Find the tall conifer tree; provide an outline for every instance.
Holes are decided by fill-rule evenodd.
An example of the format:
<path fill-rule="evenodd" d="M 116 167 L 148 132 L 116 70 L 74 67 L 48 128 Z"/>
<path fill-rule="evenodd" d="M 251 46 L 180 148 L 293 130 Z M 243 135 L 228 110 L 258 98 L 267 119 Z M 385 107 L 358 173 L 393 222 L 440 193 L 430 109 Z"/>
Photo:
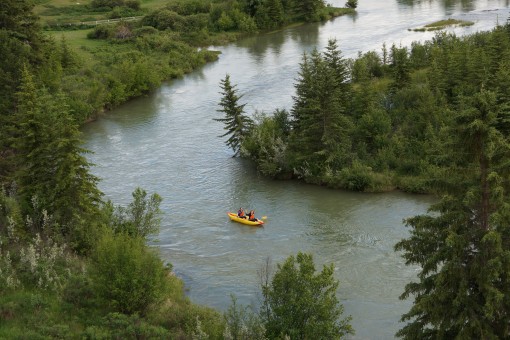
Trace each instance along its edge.
<path fill-rule="evenodd" d="M 18 133 L 13 143 L 15 147 L 19 172 L 16 177 L 20 187 L 20 191 L 26 214 L 33 216 L 38 213 L 35 209 L 46 210 L 60 226 L 62 235 L 68 235 L 86 219 L 91 225 L 94 216 L 97 212 L 101 194 L 97 187 L 98 179 L 89 173 L 90 164 L 83 155 L 88 151 L 81 147 L 80 133 L 77 124 L 72 117 L 63 95 L 51 96 L 44 90 L 36 91 L 30 73 L 25 69 L 23 73 L 22 85 L 17 95 L 19 104 L 16 114 L 17 118 Z M 37 208 L 32 205 L 34 197 L 38 203 Z M 38 226 L 41 221 L 34 221 L 34 226 Z"/>
<path fill-rule="evenodd" d="M 224 129 L 228 131 L 219 137 L 231 136 L 227 139 L 226 143 L 234 152 L 234 156 L 239 155 L 243 141 L 248 136 L 250 129 L 253 124 L 252 120 L 244 114 L 244 108 L 246 104 L 238 104 L 242 96 L 237 94 L 236 85 L 232 85 L 230 81 L 230 75 L 227 74 L 225 78 L 221 80 L 220 85 L 222 97 L 219 104 L 221 108 L 216 111 L 224 113 L 224 118 L 215 118 L 214 120 L 225 124 Z"/>
<path fill-rule="evenodd" d="M 402 321 L 408 322 L 396 335 L 408 339 L 437 338 L 482 339 L 508 338 L 510 334 L 510 230 L 509 195 L 510 189 L 508 160 L 510 156 L 510 144 L 507 136 L 498 129 L 500 113 L 494 92 L 483 90 L 474 96 L 459 98 L 460 105 L 455 118 L 455 123 L 448 134 L 450 140 L 446 145 L 444 152 L 449 152 L 452 163 L 438 182 L 444 194 L 442 200 L 431 208 L 434 215 L 416 216 L 406 221 L 411 228 L 411 237 L 396 244 L 396 249 L 404 251 L 403 255 L 408 264 L 415 264 L 421 267 L 417 282 L 409 283 L 401 297 L 406 298 L 414 294 L 414 304 L 410 311 L 402 316 Z"/>
<path fill-rule="evenodd" d="M 309 57 L 304 56 L 294 98 L 294 105 L 291 112 L 293 119 L 293 133 L 290 142 L 291 149 L 298 155 L 296 159 L 297 163 L 306 163 L 319 171 L 326 165 L 338 169 L 346 158 L 350 148 L 349 132 L 352 128 L 352 123 L 345 113 L 347 111 L 350 86 L 347 82 L 347 75 L 345 62 L 342 58 L 335 41 L 331 40 L 324 54 L 320 54 L 317 50 L 313 51 Z M 300 166 L 305 164 L 296 164 Z"/>

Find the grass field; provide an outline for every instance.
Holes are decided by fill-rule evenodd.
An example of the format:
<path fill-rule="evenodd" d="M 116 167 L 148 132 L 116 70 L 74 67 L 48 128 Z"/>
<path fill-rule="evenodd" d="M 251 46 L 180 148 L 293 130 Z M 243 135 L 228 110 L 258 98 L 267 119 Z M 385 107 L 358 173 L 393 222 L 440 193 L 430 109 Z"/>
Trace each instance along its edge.
<path fill-rule="evenodd" d="M 86 65 L 90 66 L 95 63 L 94 56 L 92 52 L 100 48 L 108 45 L 107 41 L 100 39 L 88 39 L 87 34 L 94 29 L 89 29 L 85 30 L 56 31 L 47 31 L 47 34 L 55 39 L 55 41 L 60 42 L 63 36 L 67 43 L 70 48 L 77 53 L 80 58 Z"/>
<path fill-rule="evenodd" d="M 52 25 L 61 25 L 65 24 L 108 19 L 108 15 L 112 12 L 95 11 L 89 6 L 92 0 L 39 0 L 33 11 L 38 15 L 43 26 Z M 147 13 L 152 10 L 163 7 L 167 4 L 169 0 L 140 0 L 141 8 L 141 12 Z"/>

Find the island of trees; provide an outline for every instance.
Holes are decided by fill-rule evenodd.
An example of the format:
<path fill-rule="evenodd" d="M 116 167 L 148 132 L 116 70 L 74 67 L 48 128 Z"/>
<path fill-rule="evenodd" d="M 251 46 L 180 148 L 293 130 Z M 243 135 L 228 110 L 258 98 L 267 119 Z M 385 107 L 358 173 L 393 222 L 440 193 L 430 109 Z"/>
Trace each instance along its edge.
<path fill-rule="evenodd" d="M 276 107 L 274 112 L 246 115 L 239 91 L 228 75 L 220 84 L 223 96 L 218 111 L 223 113 L 228 145 L 240 156 L 252 159 L 262 174 L 276 178 L 296 178 L 314 184 L 359 191 L 381 191 L 397 189 L 420 193 L 433 193 L 439 197 L 439 202 L 430 208 L 430 214 L 410 218 L 405 222 L 411 229 L 410 237 L 397 243 L 394 250 L 401 251 L 407 263 L 420 266 L 417 281 L 408 284 L 400 298 L 414 298 L 414 304 L 409 312 L 402 316 L 404 326 L 396 335 L 408 339 L 453 338 L 497 339 L 510 337 L 510 176 L 510 62 L 510 23 L 491 30 L 460 38 L 452 34 L 438 33 L 431 42 L 413 43 L 410 47 L 392 46 L 379 54 L 373 51 L 362 53 L 353 61 L 343 58 L 335 40 L 330 41 L 324 52 L 315 51 L 303 55 L 299 74 L 295 84 L 296 93 L 290 111 Z"/>
<path fill-rule="evenodd" d="M 189 302 L 184 293 L 182 281 L 172 274 L 172 264 L 163 262 L 146 241 L 159 231 L 161 197 L 137 187 L 128 206 L 117 206 L 103 197 L 80 142 L 79 125 L 100 112 L 154 89 L 165 79 L 179 76 L 215 58 L 217 53 L 196 48 L 214 42 L 224 42 L 255 31 L 277 29 L 291 23 L 326 19 L 345 12 L 325 6 L 321 0 L 210 1 L 176 0 L 161 8 L 146 9 L 136 0 L 93 0 L 72 8 L 39 1 L 36 11 L 47 18 L 42 25 L 62 29 L 63 23 L 51 17 L 80 17 L 79 26 L 86 26 L 90 12 L 111 18 L 129 16 L 142 18 L 88 28 L 88 38 L 76 38 L 69 29 L 59 40 L 43 31 L 32 4 L 26 0 L 5 0 L 0 3 L 0 232 L 0 338 L 176 338 L 211 339 L 340 338 L 353 332 L 336 296 L 338 282 L 333 279 L 331 265 L 316 270 L 311 254 L 296 253 L 274 268 L 267 264 L 260 273 L 263 302 L 258 310 L 238 305 L 233 295 L 231 307 L 224 313 Z M 440 199 L 429 214 L 408 219 L 411 235 L 395 245 L 409 264 L 421 266 L 417 281 L 408 284 L 401 298 L 414 297 L 413 307 L 401 318 L 405 323 L 397 335 L 406 338 L 508 338 L 510 334 L 510 234 L 509 193 L 510 24 L 462 38 L 440 32 L 431 42 L 362 53 L 354 60 L 345 60 L 333 39 L 325 50 L 303 55 L 293 106 L 289 111 L 277 108 L 272 113 L 247 116 L 234 82 L 227 76 L 220 84 L 224 95 L 217 119 L 225 124 L 228 145 L 240 156 L 250 158 L 263 174 L 277 178 L 297 178 L 315 184 L 361 191 L 402 190 L 437 194 Z M 346 11 L 354 9 L 358 2 L 348 1 Z"/>

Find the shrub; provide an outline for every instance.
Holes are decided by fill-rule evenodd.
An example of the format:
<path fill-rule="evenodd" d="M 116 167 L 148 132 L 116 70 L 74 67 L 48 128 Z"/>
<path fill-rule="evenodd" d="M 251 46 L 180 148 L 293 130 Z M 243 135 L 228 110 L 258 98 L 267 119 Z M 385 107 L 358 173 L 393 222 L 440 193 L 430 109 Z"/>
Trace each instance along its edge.
<path fill-rule="evenodd" d="M 312 255 L 299 252 L 295 257 L 291 256 L 282 264 L 278 264 L 277 271 L 269 282 L 265 282 L 267 277 L 263 276 L 262 293 L 264 300 L 260 315 L 265 323 L 267 337 L 271 339 L 286 337 L 293 339 L 338 339 L 345 335 L 353 332 L 350 322 L 350 317 L 340 320 L 344 308 L 339 302 L 335 294 L 339 284 L 333 277 L 333 265 L 325 266 L 320 273 L 316 273 Z"/>
<path fill-rule="evenodd" d="M 160 218 L 161 212 L 159 208 L 162 198 L 156 192 L 148 197 L 146 191 L 140 188 L 136 188 L 132 194 L 133 200 L 126 208 L 120 206 L 115 208 L 115 210 L 111 217 L 111 222 L 113 229 L 116 233 L 125 233 L 133 237 L 137 237 L 146 238 L 150 235 L 158 233 L 159 231 L 161 219 Z"/>
<path fill-rule="evenodd" d="M 207 0 L 175 0 L 171 2 L 166 6 L 169 10 L 176 12 L 181 15 L 186 16 L 202 13 L 209 13 L 211 6 L 211 2 Z"/>
<path fill-rule="evenodd" d="M 224 314 L 226 325 L 224 336 L 225 339 L 265 339 L 265 328 L 260 318 L 253 310 L 251 306 L 247 306 L 239 305 L 235 296 L 231 294 L 231 304 L 228 309 Z"/>
<path fill-rule="evenodd" d="M 105 25 L 100 25 L 95 27 L 93 31 L 92 31 L 87 34 L 87 38 L 92 39 L 106 39 L 110 38 L 113 34 L 113 29 L 111 26 Z"/>
<path fill-rule="evenodd" d="M 163 9 L 151 13 L 143 18 L 142 23 L 145 26 L 151 26 L 156 28 L 159 30 L 164 30 L 168 29 L 178 31 L 180 31 L 185 23 L 185 17 L 184 17 L 173 11 L 167 9 Z"/>
<path fill-rule="evenodd" d="M 111 313 L 102 319 L 101 326 L 92 326 L 87 328 L 84 333 L 85 338 L 96 339 L 100 338 L 109 339 L 169 339 L 169 332 L 164 328 L 152 325 L 146 322 L 146 321 L 136 314 L 130 316 L 119 313 Z"/>
<path fill-rule="evenodd" d="M 133 34 L 137 37 L 145 36 L 150 35 L 154 35 L 158 33 L 158 30 L 155 28 L 151 26 L 142 26 L 142 27 L 134 29 L 133 32 Z"/>
<path fill-rule="evenodd" d="M 111 306 L 114 311 L 129 314 L 137 312 L 144 314 L 151 304 L 163 298 L 168 286 L 167 278 L 168 272 L 157 255 L 145 245 L 143 238 L 130 236 L 126 234 L 118 234 L 106 233 L 99 241 L 92 258 L 90 271 L 94 287 L 99 298 L 106 304 Z"/>

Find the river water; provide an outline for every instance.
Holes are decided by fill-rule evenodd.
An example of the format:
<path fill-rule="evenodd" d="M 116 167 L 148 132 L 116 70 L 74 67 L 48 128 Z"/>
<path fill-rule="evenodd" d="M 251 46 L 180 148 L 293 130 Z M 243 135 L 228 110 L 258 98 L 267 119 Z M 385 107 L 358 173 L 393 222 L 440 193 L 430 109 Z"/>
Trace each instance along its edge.
<path fill-rule="evenodd" d="M 83 128 L 86 148 L 94 152 L 88 159 L 96 165 L 92 171 L 101 178 L 100 189 L 117 204 L 127 204 L 131 199 L 131 192 L 138 186 L 161 195 L 164 214 L 161 231 L 154 243 L 160 249 L 162 258 L 173 265 L 175 271 L 185 282 L 189 296 L 194 302 L 225 310 L 230 303 L 230 294 L 235 294 L 241 304 L 259 304 L 258 271 L 269 257 L 274 264 L 299 251 L 312 253 L 318 269 L 324 264 L 334 263 L 336 277 L 340 282 L 338 296 L 345 308 L 345 314 L 353 317 L 352 324 L 356 331 L 355 339 L 391 339 L 400 327 L 399 317 L 411 307 L 411 301 L 398 300 L 405 284 L 416 277 L 417 268 L 407 267 L 393 248 L 395 243 L 409 234 L 402 219 L 427 212 L 433 197 L 399 193 L 367 194 L 338 191 L 291 181 L 274 181 L 259 176 L 250 162 L 235 158 L 219 136 L 223 133 L 223 125 L 212 120 L 218 117 L 219 82 L 228 73 L 244 97 L 241 101 L 248 113 L 291 107 L 295 81 L 303 53 L 315 48 L 322 50 L 330 38 L 336 38 L 345 57 L 355 57 L 358 51 L 381 50 L 382 44 L 409 45 L 412 41 L 430 39 L 435 33 L 414 32 L 407 30 L 449 17 L 474 21 L 476 25 L 450 30 L 460 35 L 491 29 L 498 23 L 504 23 L 509 15 L 509 1 L 359 0 L 357 15 L 340 17 L 327 22 L 290 28 L 279 32 L 251 37 L 230 45 L 212 48 L 222 51 L 219 60 L 177 80 L 168 82 L 149 96 L 133 100 Z M 268 216 L 264 228 L 249 227 L 229 221 L 226 211 L 235 211 L 240 207 L 256 210 L 256 216 Z M 334 6 L 342 6 L 345 1 L 331 1 Z"/>

